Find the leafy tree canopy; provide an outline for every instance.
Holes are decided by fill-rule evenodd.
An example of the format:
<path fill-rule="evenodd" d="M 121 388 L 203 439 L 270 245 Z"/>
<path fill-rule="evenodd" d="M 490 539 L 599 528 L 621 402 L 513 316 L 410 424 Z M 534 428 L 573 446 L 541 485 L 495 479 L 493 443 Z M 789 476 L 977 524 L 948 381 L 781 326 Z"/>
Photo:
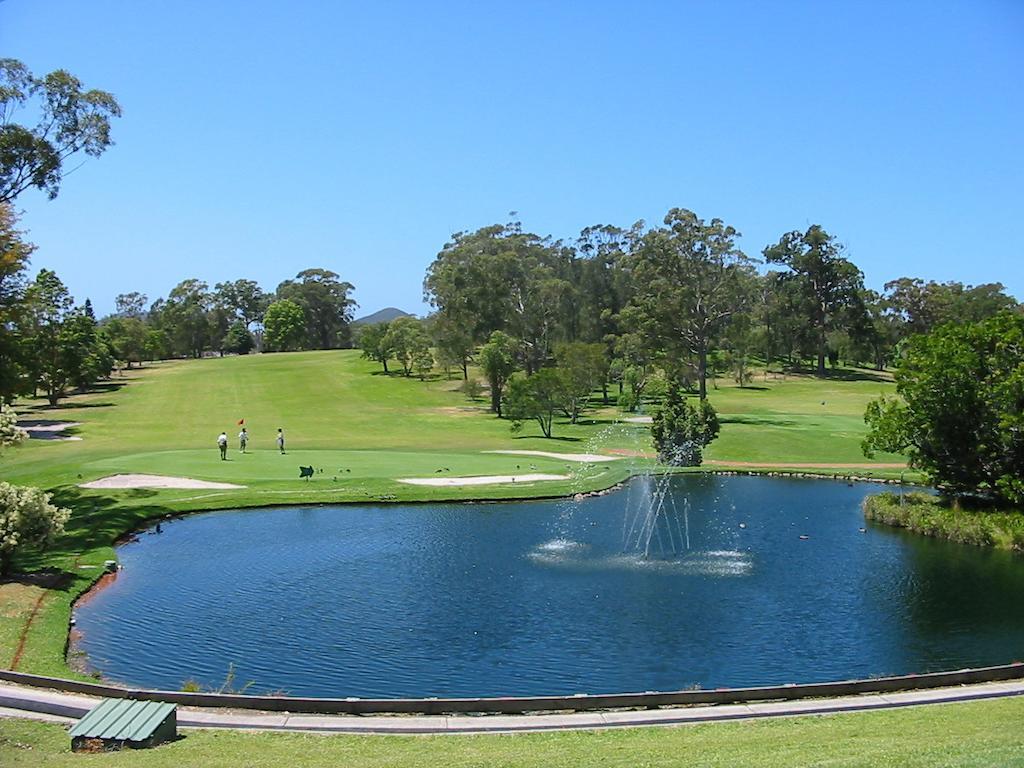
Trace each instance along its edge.
<path fill-rule="evenodd" d="M 865 418 L 870 430 L 862 446 L 869 457 L 876 451 L 906 452 L 913 467 L 923 470 L 935 484 L 953 493 L 980 493 L 1017 504 L 1024 502 L 1024 314 L 1004 312 L 978 324 L 944 324 L 929 334 L 910 337 L 895 374 L 899 400 L 882 398 L 869 404 Z"/>
<path fill-rule="evenodd" d="M 99 90 L 84 90 L 81 82 L 67 71 L 57 70 L 42 77 L 35 77 L 21 61 L 0 58 L 0 203 L 9 202 L 31 187 L 43 190 L 51 200 L 57 196 L 64 173 L 63 161 L 78 153 L 98 157 L 111 145 L 110 120 L 121 115 L 121 108 L 112 94 Z M 34 113 L 34 125 L 28 125 L 13 121 L 20 109 Z"/>

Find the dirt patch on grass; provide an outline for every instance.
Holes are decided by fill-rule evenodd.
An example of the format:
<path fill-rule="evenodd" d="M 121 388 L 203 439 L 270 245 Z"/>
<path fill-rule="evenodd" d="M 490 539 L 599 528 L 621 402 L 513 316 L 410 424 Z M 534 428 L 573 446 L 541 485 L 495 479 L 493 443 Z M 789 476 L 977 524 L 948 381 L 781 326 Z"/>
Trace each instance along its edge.
<path fill-rule="evenodd" d="M 241 489 L 247 486 L 228 483 L 204 481 L 191 478 L 141 474 L 117 474 L 82 484 L 78 487 L 90 489 L 135 489 L 144 488 L 167 489 Z"/>
<path fill-rule="evenodd" d="M 464 417 L 468 417 L 477 415 L 487 410 L 480 406 L 445 406 L 429 409 L 429 413 L 435 413 L 447 416 Z"/>
<path fill-rule="evenodd" d="M 533 473 L 531 474 L 491 476 L 451 477 L 429 478 L 409 478 L 397 479 L 397 482 L 414 485 L 447 487 L 454 486 L 463 486 L 499 484 L 524 483 L 538 481 L 565 480 L 570 479 L 567 475 Z"/>
<path fill-rule="evenodd" d="M 38 586 L 13 582 L 0 584 L 0 617 L 9 618 L 27 617 L 31 612 L 36 602 L 45 589 Z"/>

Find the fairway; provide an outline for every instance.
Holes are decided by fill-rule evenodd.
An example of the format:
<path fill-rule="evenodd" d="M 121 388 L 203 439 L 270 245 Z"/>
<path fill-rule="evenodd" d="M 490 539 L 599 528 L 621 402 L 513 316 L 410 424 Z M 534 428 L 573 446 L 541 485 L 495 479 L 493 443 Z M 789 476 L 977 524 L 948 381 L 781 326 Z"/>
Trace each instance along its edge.
<path fill-rule="evenodd" d="M 622 479 L 637 462 L 582 467 L 550 457 L 483 453 L 502 449 L 569 453 L 650 452 L 649 426 L 621 421 L 624 415 L 612 406 L 586 412 L 579 425 L 557 419 L 553 439 L 544 439 L 530 422 L 517 434 L 487 411 L 485 400 L 469 401 L 458 389 L 460 380 L 409 378 L 384 374 L 354 351 L 322 351 L 165 362 L 126 372 L 97 392 L 70 398 L 59 410 L 43 409 L 36 403 L 18 405 L 25 418 L 58 418 L 82 423 L 70 431 L 80 442 L 34 440 L 3 458 L 5 474 L 12 480 L 56 487 L 129 472 L 185 476 L 246 485 L 245 494 L 225 492 L 226 503 L 254 503 L 262 494 L 329 495 L 339 500 L 391 494 L 412 498 L 396 478 L 449 474 L 454 476 L 572 471 L 573 482 L 545 486 L 550 493 L 576 491 L 581 480 L 589 487 L 605 486 Z M 894 391 L 886 376 L 847 370 L 842 377 L 820 380 L 803 376 L 758 380 L 744 388 L 722 385 L 709 393 L 722 421 L 721 437 L 707 450 L 707 461 L 739 461 L 781 466 L 791 463 L 864 466 L 866 473 L 898 477 L 898 472 L 879 467 L 901 459 L 882 455 L 869 462 L 860 452 L 864 407 L 871 398 Z M 243 420 L 251 436 L 247 456 L 237 452 L 238 421 Z M 229 435 L 228 461 L 219 462 L 215 441 L 221 429 Z M 298 466 L 313 465 L 318 472 L 310 482 L 299 483 Z M 275 446 L 276 429 L 284 428 L 288 455 L 280 456 Z"/>

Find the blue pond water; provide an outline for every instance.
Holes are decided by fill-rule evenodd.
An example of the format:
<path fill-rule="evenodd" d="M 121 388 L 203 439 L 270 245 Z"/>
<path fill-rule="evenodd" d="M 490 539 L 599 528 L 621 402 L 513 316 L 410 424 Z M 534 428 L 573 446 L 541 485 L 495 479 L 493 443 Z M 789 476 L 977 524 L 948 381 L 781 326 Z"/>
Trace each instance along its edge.
<path fill-rule="evenodd" d="M 252 681 L 249 692 L 280 691 L 293 695 L 395 697 L 596 693 L 803 682 L 927 671 L 1006 662 L 1024 657 L 1024 558 L 921 538 L 864 523 L 858 504 L 879 486 L 819 481 L 691 476 L 673 479 L 675 499 L 689 499 L 690 548 L 681 558 L 647 560 L 621 550 L 626 508 L 639 503 L 638 480 L 629 490 L 581 502 L 287 508 L 202 514 L 164 524 L 162 535 L 145 534 L 118 549 L 124 569 L 111 586 L 76 608 L 77 625 L 91 665 L 112 681 L 177 690 L 187 678 L 218 687 L 233 663 L 236 686 Z"/>

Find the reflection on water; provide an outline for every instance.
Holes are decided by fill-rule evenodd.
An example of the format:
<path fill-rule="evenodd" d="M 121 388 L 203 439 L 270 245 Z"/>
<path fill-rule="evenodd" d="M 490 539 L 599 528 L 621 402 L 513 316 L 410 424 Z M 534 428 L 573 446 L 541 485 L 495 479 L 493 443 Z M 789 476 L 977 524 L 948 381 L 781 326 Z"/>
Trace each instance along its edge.
<path fill-rule="evenodd" d="M 1002 663 L 1024 656 L 1024 613 L 1017 608 L 1024 589 L 1024 561 L 1017 556 L 948 544 L 865 524 L 858 505 L 879 486 L 760 478 L 689 476 L 672 479 L 674 497 L 686 502 L 686 529 L 674 532 L 677 553 L 647 553 L 624 547 L 623 527 L 649 490 L 639 487 L 573 504 L 562 501 L 505 504 L 317 507 L 210 513 L 174 522 L 119 549 L 124 569 L 114 584 L 75 611 L 91 663 L 113 680 L 175 690 L 188 678 L 216 687 L 234 663 L 239 684 L 254 681 L 251 691 L 275 690 L 315 696 L 444 696 L 565 694 L 804 682 Z"/>

